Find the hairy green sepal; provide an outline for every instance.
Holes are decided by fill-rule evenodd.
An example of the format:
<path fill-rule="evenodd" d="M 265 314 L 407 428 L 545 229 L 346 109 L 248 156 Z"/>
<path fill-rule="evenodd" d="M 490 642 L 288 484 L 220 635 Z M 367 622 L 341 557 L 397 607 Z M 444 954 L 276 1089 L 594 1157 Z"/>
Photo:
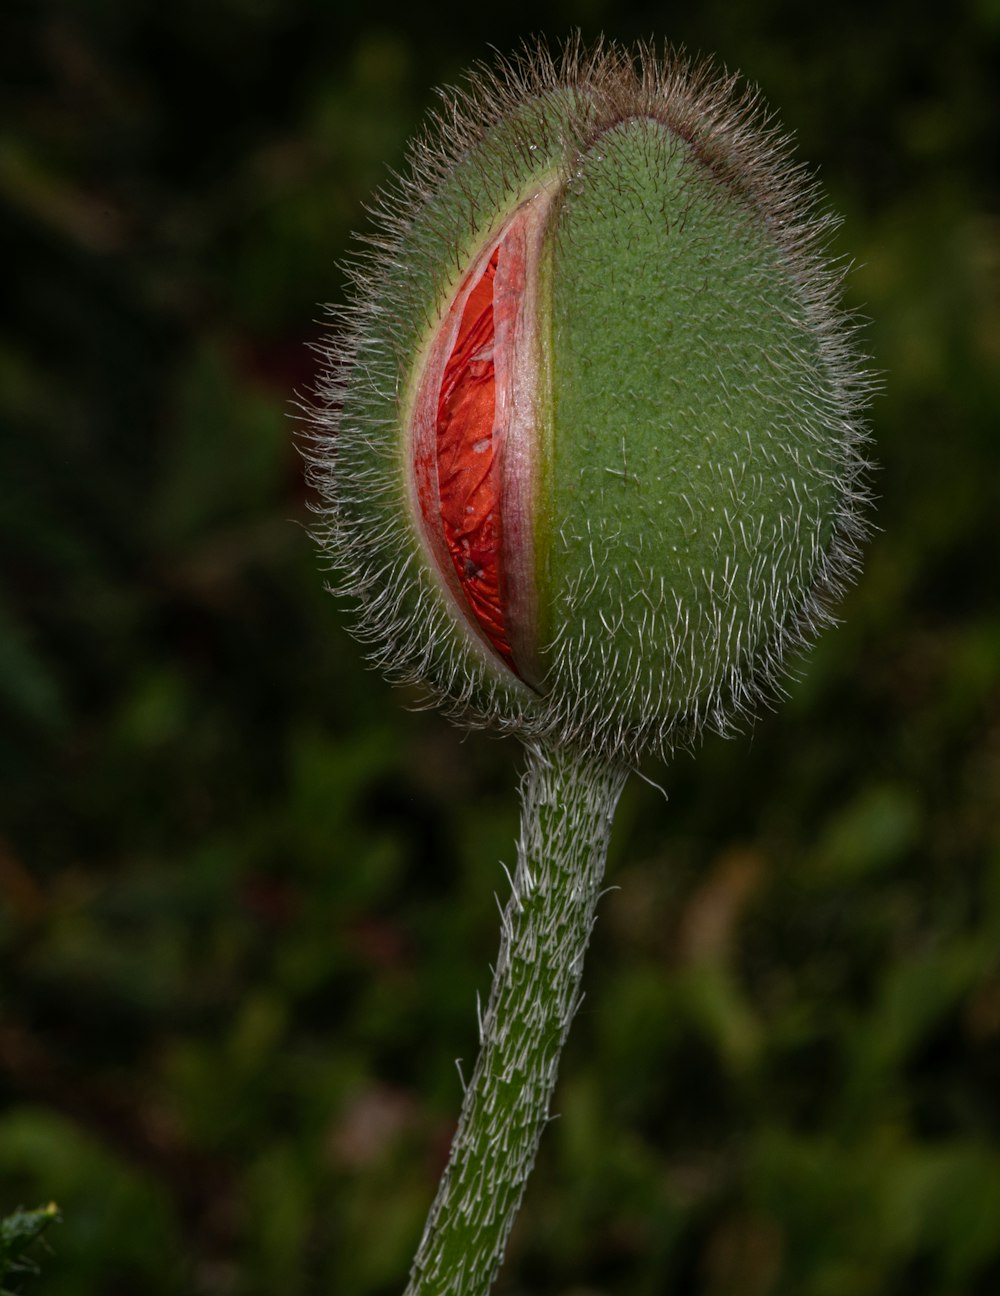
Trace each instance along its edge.
<path fill-rule="evenodd" d="M 733 672 L 751 672 L 753 659 L 810 589 L 829 541 L 836 453 L 822 418 L 833 395 L 817 339 L 808 327 L 797 285 L 764 223 L 682 138 L 657 121 L 640 117 L 605 132 L 587 152 L 567 185 L 553 228 L 552 375 L 554 405 L 546 591 L 550 633 L 565 643 L 564 655 L 600 654 L 608 669 L 595 672 L 607 710 L 635 720 L 651 708 L 690 712 Z"/>

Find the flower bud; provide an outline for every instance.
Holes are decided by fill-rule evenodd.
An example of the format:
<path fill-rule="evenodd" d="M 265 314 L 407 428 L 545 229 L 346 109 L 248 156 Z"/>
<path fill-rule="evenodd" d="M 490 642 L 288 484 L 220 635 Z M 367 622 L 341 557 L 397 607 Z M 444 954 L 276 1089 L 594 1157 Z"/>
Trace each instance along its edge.
<path fill-rule="evenodd" d="M 852 348 L 852 329 L 835 305 L 840 276 L 821 257 L 830 219 L 816 215 L 814 194 L 749 95 L 674 56 L 607 46 L 588 55 L 571 46 L 556 63 L 541 54 L 475 77 L 450 99 L 412 151 L 407 172 L 376 208 L 377 230 L 354 267 L 355 301 L 342 312 L 315 421 L 311 475 L 323 498 L 320 537 L 356 607 L 356 632 L 391 678 L 424 682 L 455 718 L 631 759 L 693 740 L 706 725 L 722 732 L 772 693 L 789 651 L 817 630 L 856 562 L 863 499 L 860 413 L 867 387 Z"/>

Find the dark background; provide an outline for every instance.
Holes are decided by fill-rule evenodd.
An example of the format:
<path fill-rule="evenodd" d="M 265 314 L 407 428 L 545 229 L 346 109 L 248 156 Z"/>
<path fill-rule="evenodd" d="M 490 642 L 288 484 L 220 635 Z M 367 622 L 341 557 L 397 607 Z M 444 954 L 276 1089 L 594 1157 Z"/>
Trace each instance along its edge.
<path fill-rule="evenodd" d="M 344 245 L 439 84 L 530 33 L 668 37 L 754 78 L 846 219 L 834 249 L 858 262 L 847 289 L 884 388 L 872 411 L 879 506 L 863 577 L 779 708 L 748 735 L 650 770 L 671 798 L 633 779 L 618 816 L 602 913 L 549 1129 L 497 1292 L 560 1296 L 994 1296 L 1000 1288 L 1000 608 L 997 591 L 1000 226 L 1000 3 L 803 5 L 772 0 L 624 7 L 609 0 L 452 8 L 291 0 L 3 2 L 0 44 L 0 1212 L 56 1198 L 65 1214 L 31 1291 L 53 1296 L 389 1295 L 400 1291 L 444 1157 L 475 1043 L 475 991 L 486 991 L 516 824 L 514 744 L 460 734 L 364 669 L 312 554 L 301 465 L 292 445 L 292 393 L 309 389 L 321 302 L 342 298 Z"/>

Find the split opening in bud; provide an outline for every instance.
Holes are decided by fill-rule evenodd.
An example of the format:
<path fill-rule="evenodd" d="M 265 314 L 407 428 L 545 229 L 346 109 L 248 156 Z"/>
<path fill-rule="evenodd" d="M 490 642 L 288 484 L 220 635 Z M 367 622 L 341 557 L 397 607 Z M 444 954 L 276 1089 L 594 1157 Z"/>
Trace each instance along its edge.
<path fill-rule="evenodd" d="M 410 456 L 415 514 L 433 569 L 450 595 L 453 608 L 478 641 L 522 682 L 537 690 L 543 676 L 539 658 L 536 555 L 537 479 L 540 445 L 550 423 L 545 363 L 539 344 L 539 278 L 547 215 L 554 189 L 545 186 L 515 210 L 474 259 L 443 314 L 427 350 L 410 419 Z"/>

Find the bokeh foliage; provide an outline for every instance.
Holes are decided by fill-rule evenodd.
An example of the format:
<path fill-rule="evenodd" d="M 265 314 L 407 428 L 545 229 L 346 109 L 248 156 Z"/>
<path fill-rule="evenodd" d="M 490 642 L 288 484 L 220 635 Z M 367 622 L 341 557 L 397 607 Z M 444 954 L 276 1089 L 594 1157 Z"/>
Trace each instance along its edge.
<path fill-rule="evenodd" d="M 873 411 L 880 525 L 843 623 L 807 657 L 787 703 L 746 737 L 648 771 L 670 795 L 633 780 L 615 827 L 610 882 L 550 1126 L 498 1292 L 599 1296 L 991 1296 L 1000 1289 L 1000 610 L 996 578 L 1000 411 L 999 5 L 962 0 L 931 19 L 899 2 L 807 8 L 783 0 L 621 7 L 606 0 L 470 10 L 292 0 L 7 0 L 0 21 L 0 552 L 0 1212 L 56 1198 L 65 1217 L 32 1290 L 56 1296 L 388 1295 L 399 1290 L 441 1167 L 475 1043 L 475 992 L 485 993 L 516 821 L 512 746 L 458 734 L 365 671 L 314 566 L 300 463 L 291 445 L 290 400 L 312 381 L 318 307 L 346 290 L 336 264 L 368 198 L 442 81 L 530 32 L 667 36 L 752 74 L 847 218 L 835 248 L 858 261 L 847 288 L 885 388 Z"/>

